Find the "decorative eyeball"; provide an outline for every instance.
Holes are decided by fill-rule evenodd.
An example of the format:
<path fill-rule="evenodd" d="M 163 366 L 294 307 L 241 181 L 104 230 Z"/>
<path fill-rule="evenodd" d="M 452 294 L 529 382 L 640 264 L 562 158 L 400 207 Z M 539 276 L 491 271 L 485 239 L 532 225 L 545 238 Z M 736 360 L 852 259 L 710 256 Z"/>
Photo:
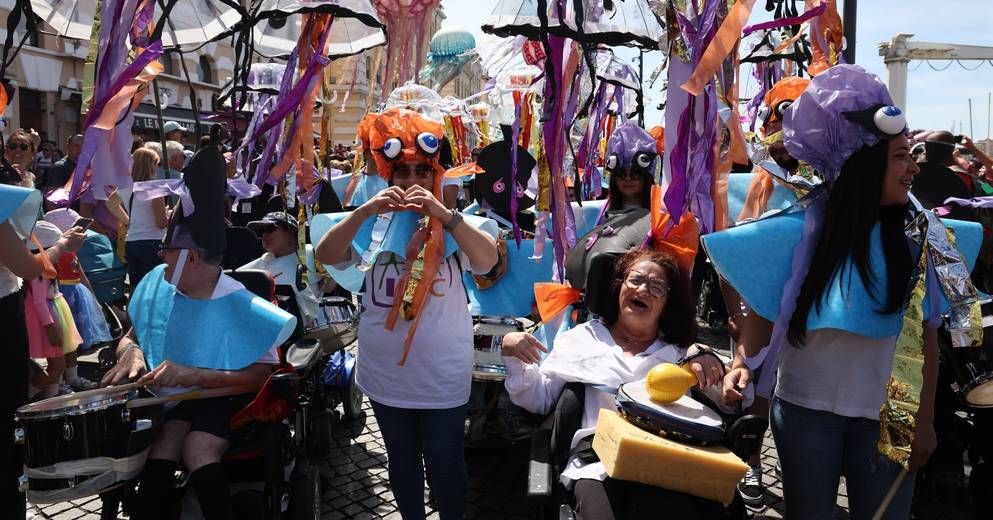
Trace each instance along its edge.
<path fill-rule="evenodd" d="M 382 148 L 382 152 L 385 157 L 391 160 L 396 159 L 400 156 L 403 148 L 402 141 L 398 138 L 391 138 L 385 142 Z"/>
<path fill-rule="evenodd" d="M 758 110 L 756 116 L 759 121 L 766 121 L 770 113 L 770 107 L 767 105 L 761 105 Z"/>
<path fill-rule="evenodd" d="M 883 133 L 889 135 L 896 135 L 902 133 L 906 126 L 906 120 L 904 112 L 900 108 L 893 106 L 885 106 L 878 109 L 873 116 L 873 120 L 876 127 Z"/>
<path fill-rule="evenodd" d="M 648 153 L 640 153 L 635 156 L 635 165 L 642 169 L 647 169 L 651 164 L 654 158 L 654 154 Z"/>
<path fill-rule="evenodd" d="M 778 103 L 775 108 L 775 112 L 778 117 L 782 118 L 785 111 L 794 102 L 791 100 L 785 100 Z"/>
<path fill-rule="evenodd" d="M 506 188 L 506 186 L 503 180 L 500 179 L 493 183 L 492 188 L 493 193 L 498 194 L 502 193 Z"/>
<path fill-rule="evenodd" d="M 440 144 L 439 140 L 434 134 L 427 132 L 423 132 L 417 136 L 416 140 L 419 148 L 425 153 L 429 155 L 432 155 L 439 151 Z"/>
<path fill-rule="evenodd" d="M 611 154 L 605 162 L 605 166 L 607 170 L 612 170 L 616 169 L 619 165 L 619 157 L 615 154 Z"/>

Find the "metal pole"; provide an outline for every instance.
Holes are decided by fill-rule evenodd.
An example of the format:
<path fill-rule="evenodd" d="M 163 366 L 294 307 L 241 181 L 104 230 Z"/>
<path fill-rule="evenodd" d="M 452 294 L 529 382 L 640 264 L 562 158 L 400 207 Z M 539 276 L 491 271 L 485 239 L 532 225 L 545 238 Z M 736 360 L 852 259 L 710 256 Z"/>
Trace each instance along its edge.
<path fill-rule="evenodd" d="M 972 97 L 968 98 L 969 112 L 970 129 L 969 136 L 971 139 L 974 134 L 973 123 L 973 118 L 972 103 L 971 98 Z"/>
<path fill-rule="evenodd" d="M 993 92 L 988 92 L 988 113 L 987 132 L 986 139 L 989 140 L 990 138 L 990 132 L 991 110 L 991 102 L 993 102 Z"/>
<path fill-rule="evenodd" d="M 844 51 L 845 63 L 854 64 L 856 59 L 856 37 L 857 15 L 857 0 L 844 0 L 843 11 L 843 29 L 846 42 L 846 47 Z"/>

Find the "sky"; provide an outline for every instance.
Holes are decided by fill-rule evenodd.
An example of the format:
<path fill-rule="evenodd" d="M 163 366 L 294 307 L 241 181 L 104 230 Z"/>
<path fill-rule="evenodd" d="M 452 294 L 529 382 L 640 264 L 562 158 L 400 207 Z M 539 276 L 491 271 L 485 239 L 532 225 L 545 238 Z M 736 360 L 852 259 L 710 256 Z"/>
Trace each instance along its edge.
<path fill-rule="evenodd" d="M 934 61 L 928 62 L 912 61 L 908 68 L 907 105 L 908 124 L 911 128 L 944 129 L 971 135 L 976 139 L 990 138 L 988 111 L 990 94 L 993 90 L 993 0 L 958 0 L 948 1 L 920 0 L 863 0 L 858 4 L 855 63 L 887 80 L 887 70 L 878 51 L 878 44 L 889 41 L 899 33 L 913 33 L 912 41 L 990 46 L 991 61 L 962 62 Z M 443 28 L 457 26 L 471 31 L 476 35 L 477 43 L 490 36 L 482 34 L 480 26 L 498 0 L 441 0 L 446 16 Z M 769 20 L 773 15 L 764 10 L 765 1 L 757 0 L 748 24 Z M 663 99 L 660 89 L 661 78 L 651 90 L 645 83 L 647 104 L 651 108 Z M 645 57 L 645 76 L 663 60 L 660 52 L 650 52 Z M 741 97 L 752 97 L 757 90 L 757 84 L 749 76 L 741 82 Z M 661 123 L 662 113 L 650 108 L 646 113 L 646 127 Z M 617 54 L 631 59 L 638 53 L 632 50 L 620 49 Z M 972 98 L 972 132 L 970 128 L 969 98 Z M 843 12 L 844 0 L 838 0 L 839 13 Z"/>

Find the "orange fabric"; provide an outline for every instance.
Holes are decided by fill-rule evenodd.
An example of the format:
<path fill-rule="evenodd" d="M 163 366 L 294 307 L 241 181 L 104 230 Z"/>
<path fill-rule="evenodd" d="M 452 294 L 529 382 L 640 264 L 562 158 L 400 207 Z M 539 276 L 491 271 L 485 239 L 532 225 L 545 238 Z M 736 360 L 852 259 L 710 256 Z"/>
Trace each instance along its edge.
<path fill-rule="evenodd" d="M 667 252 L 673 256 L 681 270 L 686 273 L 691 273 L 699 244 L 699 227 L 695 218 L 690 212 L 684 212 L 678 223 L 670 228 L 670 215 L 662 211 L 662 190 L 658 185 L 654 185 L 651 192 L 652 220 L 652 232 L 654 245 L 656 249 Z"/>
<path fill-rule="evenodd" d="M 3 115 L 9 102 L 7 94 L 6 89 L 3 85 L 0 85 L 0 116 Z"/>
<path fill-rule="evenodd" d="M 448 178 L 458 178 L 467 175 L 473 175 L 486 172 L 474 162 L 470 162 L 463 165 L 452 168 L 445 172 L 444 176 Z"/>
<path fill-rule="evenodd" d="M 740 213 L 737 217 L 738 221 L 757 218 L 767 211 L 768 207 L 768 203 L 774 190 L 774 181 L 772 176 L 762 168 L 757 168 L 747 189 L 746 196 Z"/>
<path fill-rule="evenodd" d="M 292 407 L 283 396 L 275 395 L 271 388 L 273 377 L 282 374 L 295 372 L 292 368 L 280 368 L 271 374 L 250 404 L 237 412 L 231 419 L 229 424 L 233 430 L 237 430 L 253 422 L 272 423 L 280 421 L 290 415 Z"/>
<path fill-rule="evenodd" d="M 664 154 L 665 148 L 665 131 L 664 127 L 660 126 L 655 126 L 648 130 L 648 132 L 656 141 L 656 148 L 657 152 L 660 156 Z"/>
<path fill-rule="evenodd" d="M 534 292 L 538 311 L 542 321 L 547 323 L 569 306 L 580 301 L 581 297 L 581 293 L 578 289 L 561 284 L 552 282 L 534 283 Z"/>
<path fill-rule="evenodd" d="M 807 69 L 808 74 L 815 76 L 839 62 L 839 57 L 842 51 L 843 33 L 842 21 L 838 13 L 835 0 L 806 0 L 806 9 L 811 9 L 823 1 L 827 1 L 827 8 L 824 13 L 817 17 L 817 24 L 811 26 L 821 29 L 822 35 L 810 34 L 812 60 Z M 821 46 L 821 37 L 826 44 L 826 48 Z"/>
<path fill-rule="evenodd" d="M 34 244 L 38 247 L 39 252 L 35 254 L 35 260 L 42 266 L 43 270 L 42 277 L 49 279 L 56 279 L 58 275 L 56 268 L 48 257 L 40 242 L 34 234 L 32 234 L 31 239 Z"/>
<path fill-rule="evenodd" d="M 711 81 L 719 67 L 736 46 L 743 28 L 747 22 L 755 0 L 738 0 L 728 13 L 714 37 L 709 44 L 699 62 L 688 80 L 680 87 L 685 91 L 697 96 L 701 94 L 705 84 Z"/>

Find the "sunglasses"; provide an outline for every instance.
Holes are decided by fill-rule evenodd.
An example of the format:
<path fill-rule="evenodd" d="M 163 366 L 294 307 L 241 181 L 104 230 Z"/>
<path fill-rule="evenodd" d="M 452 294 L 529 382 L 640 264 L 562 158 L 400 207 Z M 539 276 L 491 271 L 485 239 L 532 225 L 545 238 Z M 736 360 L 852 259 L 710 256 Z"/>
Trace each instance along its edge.
<path fill-rule="evenodd" d="M 25 143 L 19 143 L 21 144 L 11 142 L 6 144 L 6 148 L 11 151 L 15 150 L 19 147 L 21 151 L 26 151 L 30 149 L 30 145 Z"/>
<path fill-rule="evenodd" d="M 627 168 L 629 169 L 624 169 L 612 174 L 619 180 L 636 180 L 643 179 L 644 175 L 641 171 L 637 171 L 633 168 Z"/>
<path fill-rule="evenodd" d="M 406 179 L 412 176 L 418 179 L 424 179 L 433 178 L 434 170 L 430 164 L 402 165 L 396 165 L 393 170 L 393 177 L 399 179 Z"/>
<path fill-rule="evenodd" d="M 157 245 L 157 254 L 159 258 L 163 258 L 168 251 L 173 250 L 180 250 L 184 248 L 178 247 L 172 247 L 160 242 Z"/>

